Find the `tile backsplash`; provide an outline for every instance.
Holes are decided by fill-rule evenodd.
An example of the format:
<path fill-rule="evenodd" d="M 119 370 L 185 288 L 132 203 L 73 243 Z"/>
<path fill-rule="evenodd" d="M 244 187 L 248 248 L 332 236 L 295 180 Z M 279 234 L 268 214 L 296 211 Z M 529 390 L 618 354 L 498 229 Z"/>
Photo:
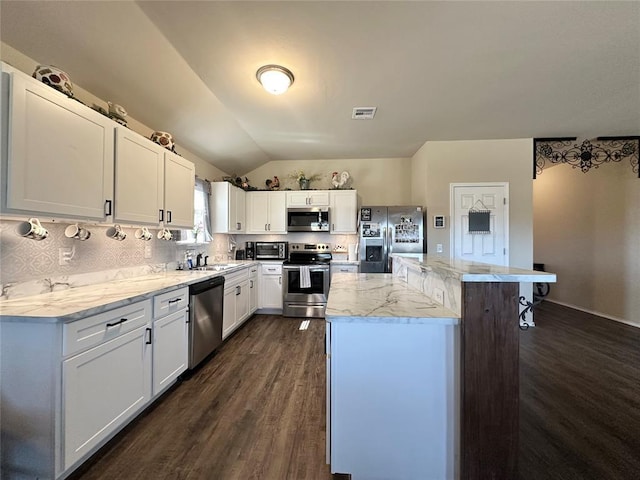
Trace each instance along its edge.
<path fill-rule="evenodd" d="M 22 237 L 15 231 L 21 220 L 3 219 L 0 223 L 0 282 L 3 292 L 0 297 L 6 297 L 5 292 L 11 287 L 20 284 L 51 284 L 54 278 L 59 282 L 61 277 L 82 278 L 82 284 L 90 283 L 86 274 L 98 272 L 128 269 L 132 272 L 139 271 L 143 274 L 148 270 L 153 271 L 166 268 L 175 268 L 175 262 L 183 260 L 186 248 L 196 253 L 202 252 L 210 256 L 210 260 L 225 260 L 234 254 L 229 251 L 231 235 L 214 235 L 213 241 L 209 245 L 187 246 L 171 241 L 160 240 L 156 238 L 157 228 L 150 230 L 154 237 L 148 241 L 136 239 L 134 233 L 137 227 L 122 227 L 127 237 L 122 242 L 106 237 L 106 231 L 111 225 L 83 224 L 91 232 L 91 236 L 86 242 L 68 238 L 64 234 L 65 227 L 76 222 L 43 222 L 42 225 L 50 232 L 46 239 L 38 241 Z M 72 256 L 67 264 L 60 265 L 60 249 L 71 250 Z M 150 245 L 150 255 L 145 259 L 145 248 Z M 27 288 L 27 294 L 44 293 Z M 97 281 L 103 277 L 96 276 Z"/>

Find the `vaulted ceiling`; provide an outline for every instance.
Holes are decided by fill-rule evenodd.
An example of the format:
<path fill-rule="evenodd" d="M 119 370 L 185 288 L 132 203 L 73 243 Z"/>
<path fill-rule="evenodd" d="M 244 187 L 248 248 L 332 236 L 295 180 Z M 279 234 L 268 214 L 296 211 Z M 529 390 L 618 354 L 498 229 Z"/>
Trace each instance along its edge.
<path fill-rule="evenodd" d="M 636 135 L 640 132 L 640 2 L 452 2 L 306 1 L 294 2 L 194 1 L 83 1 L 1 1 L 0 40 L 41 63 L 61 66 L 77 84 L 101 98 L 123 105 L 130 115 L 154 129 L 172 132 L 178 143 L 227 172 L 242 174 L 270 160 L 396 157 L 410 157 L 425 141 L 563 136 Z M 267 94 L 255 79 L 255 72 L 262 64 L 278 63 L 294 71 L 295 81 L 290 91 L 280 97 Z M 352 107 L 379 107 L 374 121 L 351 120 Z"/>

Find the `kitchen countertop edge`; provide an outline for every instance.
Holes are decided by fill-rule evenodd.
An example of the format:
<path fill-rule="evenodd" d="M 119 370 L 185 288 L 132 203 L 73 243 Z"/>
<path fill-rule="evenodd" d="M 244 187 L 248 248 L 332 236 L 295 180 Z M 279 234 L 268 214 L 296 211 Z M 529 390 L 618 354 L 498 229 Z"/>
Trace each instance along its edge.
<path fill-rule="evenodd" d="M 231 273 L 260 262 L 246 261 L 225 270 L 175 270 L 83 286 L 49 293 L 0 301 L 0 322 L 60 323 L 67 323 L 138 302 L 215 277 Z M 104 299 L 102 297 L 90 300 L 96 293 L 105 290 L 112 290 L 109 294 L 112 298 Z M 68 305 L 60 308 L 59 303 L 67 301 Z M 89 303 L 85 305 L 73 306 L 83 302 Z"/>

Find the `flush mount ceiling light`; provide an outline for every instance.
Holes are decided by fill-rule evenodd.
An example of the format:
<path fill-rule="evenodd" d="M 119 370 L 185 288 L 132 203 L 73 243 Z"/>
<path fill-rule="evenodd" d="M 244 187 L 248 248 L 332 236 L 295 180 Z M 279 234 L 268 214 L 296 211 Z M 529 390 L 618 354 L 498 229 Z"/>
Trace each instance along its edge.
<path fill-rule="evenodd" d="M 286 68 L 278 65 L 266 65 L 259 68 L 256 74 L 256 77 L 266 91 L 274 95 L 279 95 L 287 91 L 289 87 L 294 81 L 294 77 L 292 72 Z"/>

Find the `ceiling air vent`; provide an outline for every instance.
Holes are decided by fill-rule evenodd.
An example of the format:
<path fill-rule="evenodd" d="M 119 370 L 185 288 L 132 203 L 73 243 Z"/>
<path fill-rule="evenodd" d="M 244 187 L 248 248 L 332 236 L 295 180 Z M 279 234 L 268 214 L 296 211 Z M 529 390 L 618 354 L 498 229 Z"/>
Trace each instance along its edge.
<path fill-rule="evenodd" d="M 352 119 L 370 120 L 374 118 L 377 108 L 378 107 L 354 107 L 352 114 Z"/>

